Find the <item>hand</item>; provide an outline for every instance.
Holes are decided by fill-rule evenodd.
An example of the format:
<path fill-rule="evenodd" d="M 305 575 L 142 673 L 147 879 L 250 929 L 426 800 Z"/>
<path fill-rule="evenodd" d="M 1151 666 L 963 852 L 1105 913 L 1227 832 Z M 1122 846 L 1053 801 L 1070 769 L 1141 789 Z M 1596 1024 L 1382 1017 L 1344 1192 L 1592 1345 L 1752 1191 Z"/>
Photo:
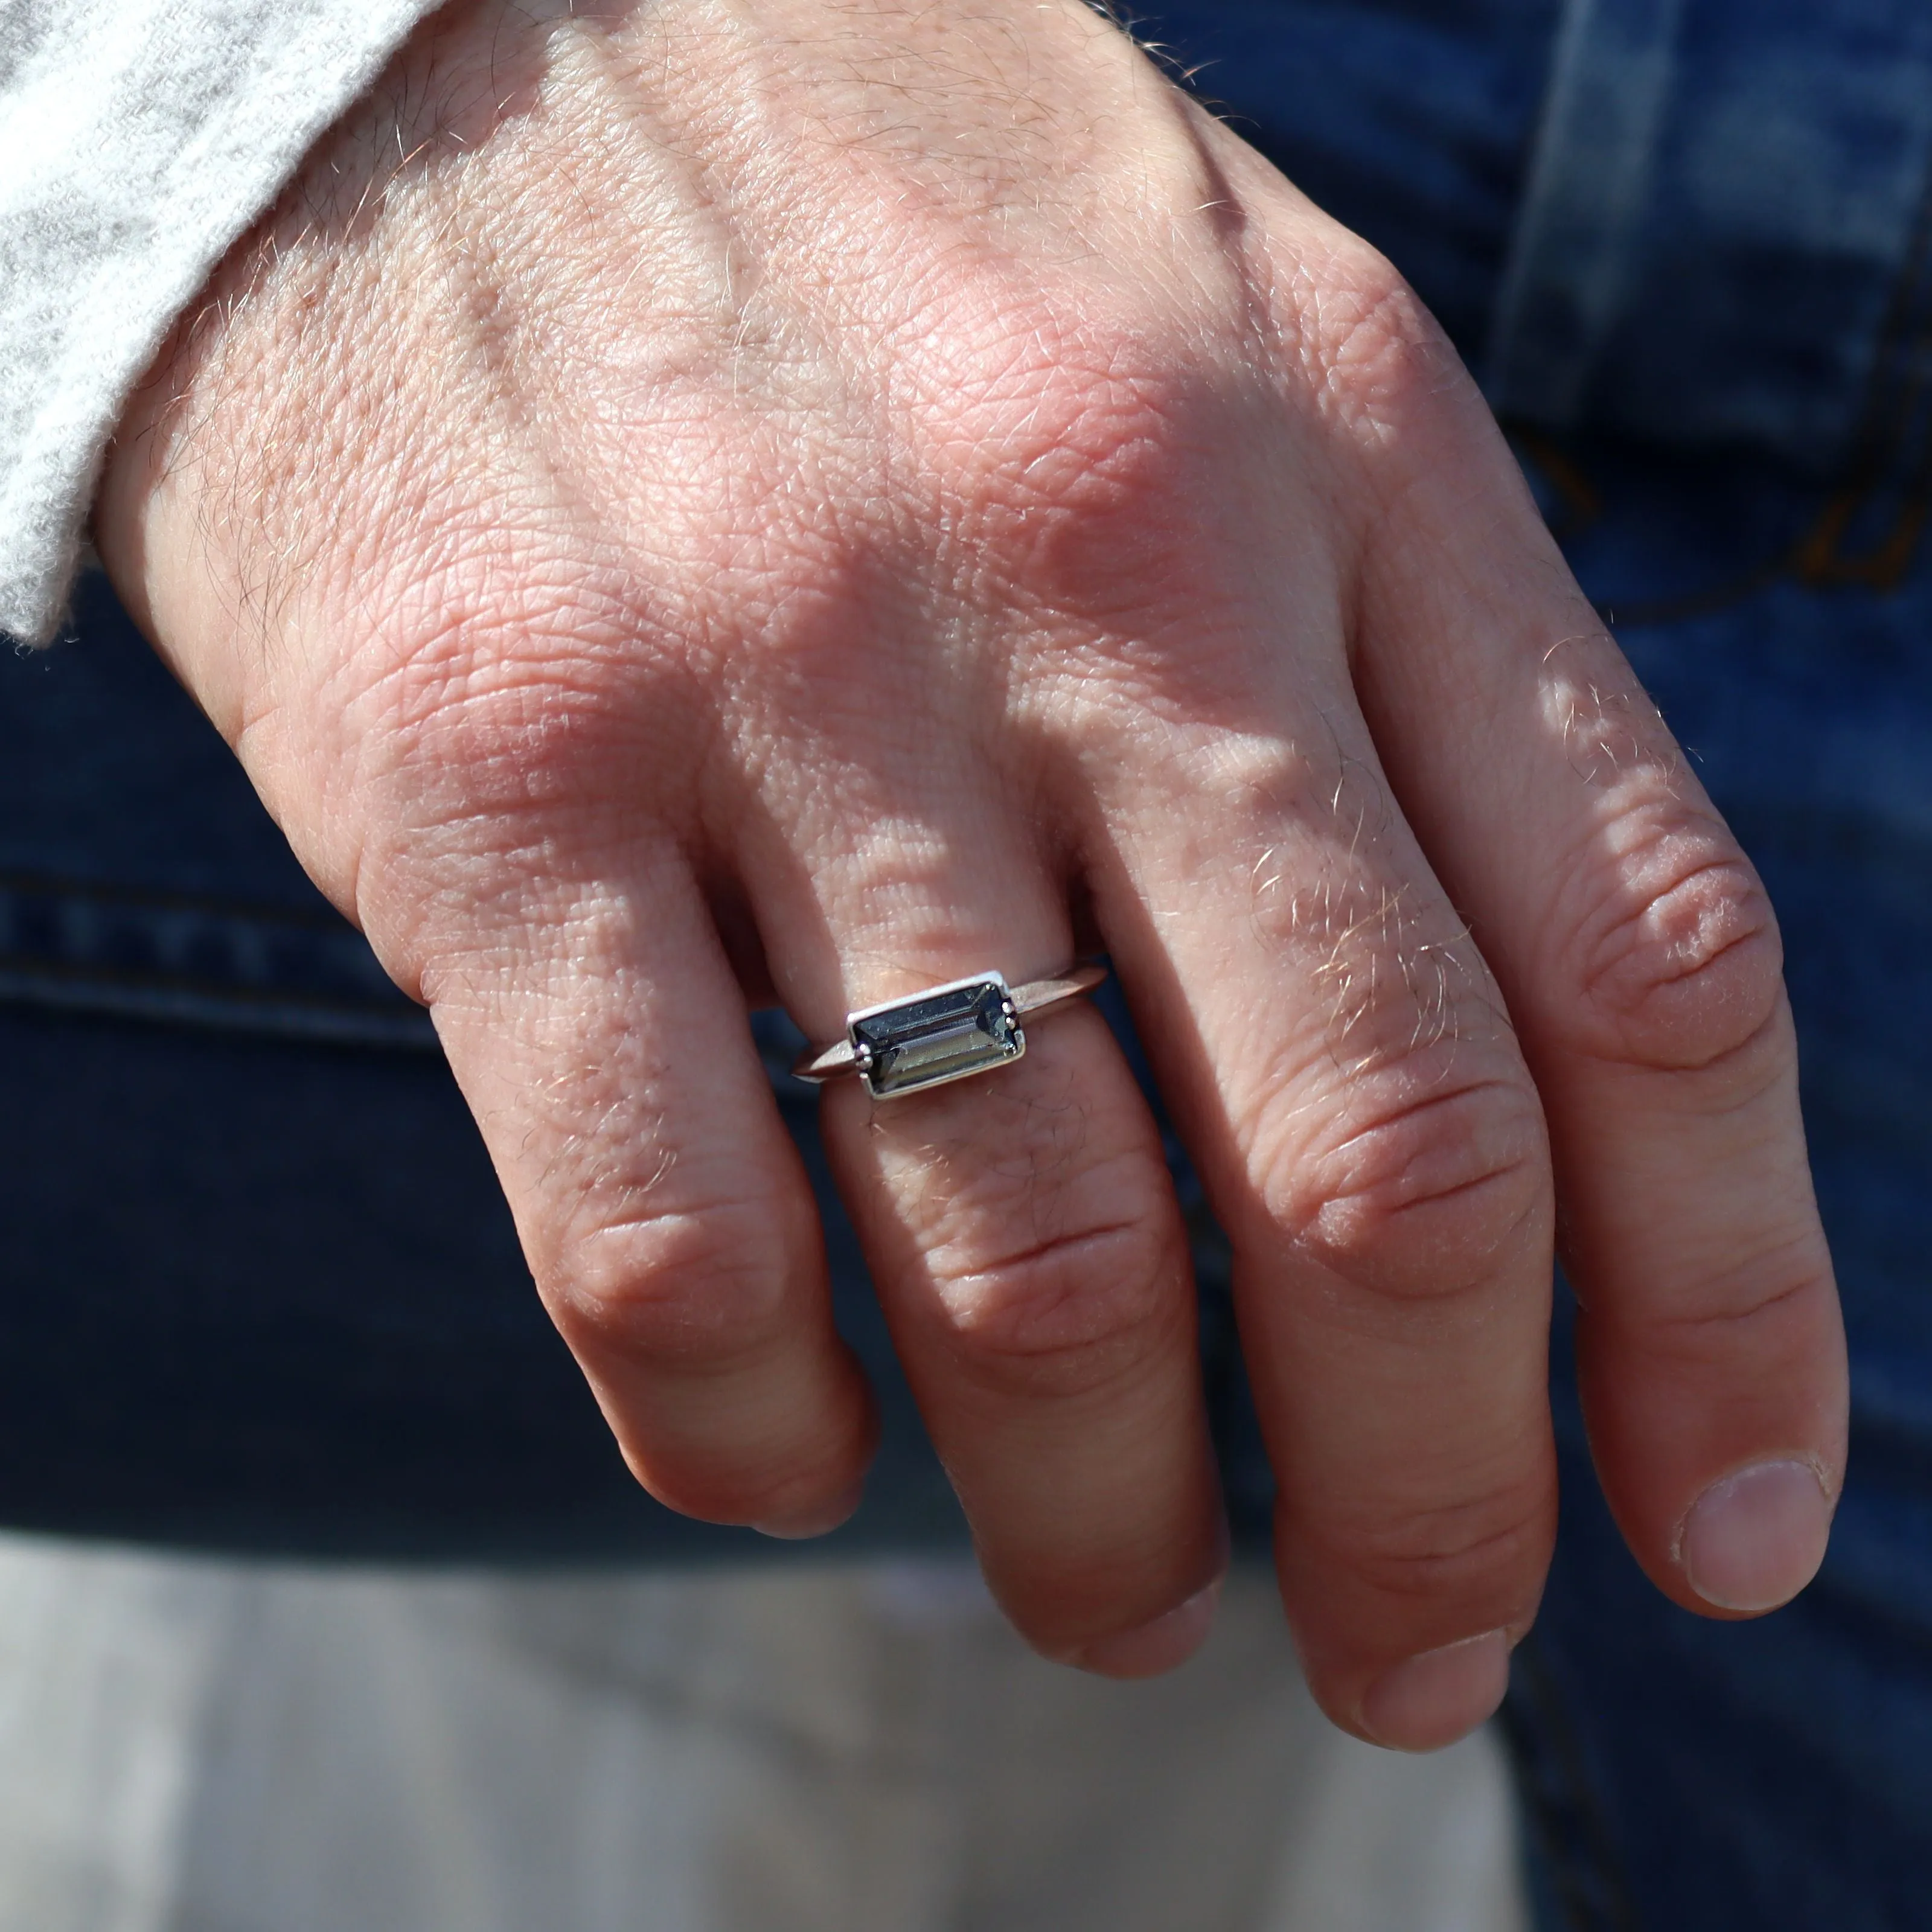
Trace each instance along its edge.
<path fill-rule="evenodd" d="M 1693 1609 L 1760 1610 L 1800 1588 L 1821 1556 L 1845 1429 L 1842 1339 L 1804 1164 L 1776 929 L 1760 884 L 1560 561 L 1470 380 L 1402 283 L 1072 0 L 659 0 L 598 16 L 471 1 L 434 18 L 214 284 L 130 410 L 99 505 L 100 549 L 150 634 L 232 743 L 308 868 L 433 1015 L 506 1189 L 538 1285 L 641 1481 L 679 1510 L 807 1534 L 849 1511 L 873 1440 L 866 1393 L 833 1330 L 812 1201 L 747 1039 L 743 1000 L 777 996 L 813 1038 L 836 1037 L 847 1010 L 989 965 L 1030 978 L 1104 943 L 1234 1251 L 1244 1340 L 1276 1469 L 1281 1586 L 1316 1694 L 1339 1724 L 1391 1744 L 1441 1743 L 1486 1714 L 1537 1603 L 1555 1512 L 1544 1365 L 1553 1227 L 1582 1300 L 1583 1380 L 1602 1478 L 1633 1550 L 1662 1590 Z M 1198 1382 L 1186 1252 L 1154 1126 L 1104 1026 L 1084 1007 L 1040 1024 L 1016 1067 L 875 1109 L 850 1082 L 826 1090 L 824 1130 L 904 1362 L 1005 1608 L 1042 1651 L 1123 1676 L 1178 1662 L 1204 1634 L 1226 1548 Z"/>

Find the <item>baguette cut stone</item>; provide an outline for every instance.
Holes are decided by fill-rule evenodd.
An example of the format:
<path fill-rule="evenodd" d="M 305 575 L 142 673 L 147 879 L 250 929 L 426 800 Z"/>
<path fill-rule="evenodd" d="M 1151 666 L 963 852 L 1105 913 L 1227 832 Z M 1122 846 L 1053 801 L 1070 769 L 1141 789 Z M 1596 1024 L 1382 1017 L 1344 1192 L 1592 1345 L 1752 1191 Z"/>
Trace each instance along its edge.
<path fill-rule="evenodd" d="M 931 989 L 910 999 L 877 1006 L 849 1017 L 848 1034 L 858 1070 L 874 1098 L 890 1097 L 986 1071 L 1022 1056 L 1025 1048 L 1024 1034 L 1012 1009 L 1010 992 L 1002 975 L 982 974 Z"/>

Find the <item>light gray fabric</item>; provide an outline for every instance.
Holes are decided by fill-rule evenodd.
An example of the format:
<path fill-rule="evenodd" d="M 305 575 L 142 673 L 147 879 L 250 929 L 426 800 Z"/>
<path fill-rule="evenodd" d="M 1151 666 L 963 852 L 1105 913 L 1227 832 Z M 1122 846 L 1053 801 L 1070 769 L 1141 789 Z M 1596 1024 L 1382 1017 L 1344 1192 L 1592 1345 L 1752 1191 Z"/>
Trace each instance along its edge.
<path fill-rule="evenodd" d="M 1514 1826 L 1498 1750 L 1486 1734 L 1422 1760 L 1377 1751 L 1330 1729 L 1303 1690 L 1270 1576 L 1238 1569 L 1204 1651 L 1168 1678 L 1113 1684 L 1040 1661 L 1011 1635 L 966 1562 L 525 1578 L 340 1573 L 216 1563 L 0 1535 L 0 1932 L 1525 1932 L 1513 1861 Z"/>
<path fill-rule="evenodd" d="M 370 82 L 431 0 L 0 0 L 0 628 L 31 642 L 46 641 L 56 626 L 80 553 L 82 526 L 101 455 L 128 392 L 215 263 L 272 199 L 314 140 Z"/>

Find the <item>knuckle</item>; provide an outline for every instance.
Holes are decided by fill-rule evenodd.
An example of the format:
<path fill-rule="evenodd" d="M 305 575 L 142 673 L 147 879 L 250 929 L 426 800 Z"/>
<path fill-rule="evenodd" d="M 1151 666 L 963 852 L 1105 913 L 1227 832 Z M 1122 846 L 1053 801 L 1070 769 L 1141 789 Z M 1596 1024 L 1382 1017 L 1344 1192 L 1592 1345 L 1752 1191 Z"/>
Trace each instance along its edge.
<path fill-rule="evenodd" d="M 1317 395 L 1340 421 L 1371 443 L 1381 443 L 1405 423 L 1440 407 L 1446 398 L 1467 401 L 1473 397 L 1474 382 L 1439 325 L 1399 271 L 1375 249 L 1353 236 L 1343 235 L 1332 244 L 1316 296 L 1307 304 L 1303 340 Z"/>
<path fill-rule="evenodd" d="M 1122 323 L 1090 314 L 1078 322 L 1052 325 L 1031 314 L 1002 322 L 1000 341 L 980 356 L 976 379 L 947 401 L 934 434 L 934 473 L 946 520 L 980 538 L 974 554 L 998 577 L 1000 590 L 1045 612 L 1105 626 L 1126 614 L 1174 611 L 1213 590 L 1215 572 L 1199 541 L 1226 490 L 1226 434 L 1216 433 L 1216 404 L 1199 378 L 1188 374 L 1181 357 Z"/>
<path fill-rule="evenodd" d="M 1555 1498 L 1547 1483 L 1522 1480 L 1478 1496 L 1423 1505 L 1331 1529 L 1320 1541 L 1325 1559 L 1379 1596 L 1435 1606 L 1472 1598 L 1487 1600 L 1541 1571 L 1554 1538 Z"/>
<path fill-rule="evenodd" d="M 1045 1195 L 1028 1187 L 1002 1204 L 979 1200 L 970 1221 L 928 1250 L 926 1264 L 954 1352 L 973 1373 L 1004 1390 L 1034 1395 L 1075 1395 L 1102 1386 L 1180 1340 L 1192 1312 L 1184 1287 L 1186 1264 L 1178 1224 L 1145 1204 L 1166 1199 L 1167 1178 L 1146 1157 L 1127 1156 L 1084 1174 L 1074 1186 Z"/>
<path fill-rule="evenodd" d="M 1144 1226 L 1128 1226 L 1054 1236 L 992 1264 L 946 1279 L 940 1285 L 958 1351 L 982 1375 L 1006 1390 L 1034 1396 L 1080 1394 L 1101 1388 L 1178 1338 L 1184 1301 L 1178 1292 L 1181 1264 L 1175 1242 L 1159 1240 Z"/>
<path fill-rule="evenodd" d="M 666 1210 L 605 1223 L 574 1234 L 546 1274 L 545 1291 L 567 1340 L 585 1342 L 691 1369 L 724 1370 L 766 1346 L 785 1323 L 794 1300 L 796 1246 L 786 1241 L 770 1206 L 726 1202 L 696 1209 Z"/>
<path fill-rule="evenodd" d="M 1280 1156 L 1263 1190 L 1275 1220 L 1323 1266 L 1352 1285 L 1399 1300 L 1440 1298 L 1466 1289 L 1495 1274 L 1529 1234 L 1540 1234 L 1548 1217 L 1548 1160 L 1540 1108 L 1525 1075 L 1458 1069 L 1453 1058 L 1430 1052 L 1424 1066 L 1400 1063 L 1378 1069 L 1356 1088 L 1324 1144 L 1297 1148 Z"/>
<path fill-rule="evenodd" d="M 1750 864 L 1721 830 L 1699 827 L 1652 830 L 1634 849 L 1622 854 L 1578 930 L 1576 974 L 1584 1046 L 1598 1056 L 1664 1071 L 1702 1070 L 1733 1057 L 1765 1034 L 1782 1006 L 1782 950 L 1769 901 Z"/>

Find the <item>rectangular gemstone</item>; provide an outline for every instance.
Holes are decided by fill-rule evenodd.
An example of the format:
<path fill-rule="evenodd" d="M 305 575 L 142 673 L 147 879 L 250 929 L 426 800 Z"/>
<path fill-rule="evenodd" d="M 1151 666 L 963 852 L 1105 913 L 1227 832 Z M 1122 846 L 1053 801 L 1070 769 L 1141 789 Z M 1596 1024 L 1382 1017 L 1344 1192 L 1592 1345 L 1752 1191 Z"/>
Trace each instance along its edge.
<path fill-rule="evenodd" d="M 1020 1057 L 1024 1050 L 1024 1034 L 1007 1011 L 1009 993 L 1003 976 L 982 975 L 932 989 L 912 999 L 883 1006 L 851 1016 L 848 1029 L 861 1072 L 875 1098 L 899 1094 L 980 1072 Z"/>

